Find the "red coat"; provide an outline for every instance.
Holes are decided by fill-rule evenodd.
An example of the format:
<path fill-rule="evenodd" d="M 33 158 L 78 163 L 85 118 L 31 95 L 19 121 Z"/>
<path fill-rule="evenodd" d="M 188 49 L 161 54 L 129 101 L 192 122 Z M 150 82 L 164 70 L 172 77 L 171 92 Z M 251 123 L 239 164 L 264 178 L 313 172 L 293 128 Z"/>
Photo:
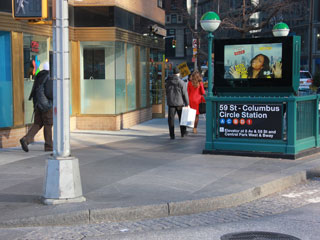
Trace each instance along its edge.
<path fill-rule="evenodd" d="M 204 85 L 201 81 L 199 85 L 197 88 L 192 85 L 191 80 L 190 82 L 189 80 L 187 89 L 189 98 L 189 103 L 190 107 L 196 110 L 197 111 L 196 113 L 197 115 L 200 114 L 199 111 L 199 104 L 201 103 L 201 99 L 204 103 L 205 101 L 203 96 L 205 93 Z"/>

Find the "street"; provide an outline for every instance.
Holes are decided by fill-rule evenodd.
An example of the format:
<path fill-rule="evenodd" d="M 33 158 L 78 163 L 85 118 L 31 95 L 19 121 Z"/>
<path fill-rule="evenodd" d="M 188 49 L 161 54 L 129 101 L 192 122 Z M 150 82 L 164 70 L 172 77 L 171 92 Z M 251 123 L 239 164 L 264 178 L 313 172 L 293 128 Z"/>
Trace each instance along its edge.
<path fill-rule="evenodd" d="M 214 211 L 191 215 L 162 218 L 129 222 L 92 224 L 85 225 L 50 227 L 39 227 L 0 229 L 0 239 L 25 240 L 30 239 L 34 240 L 53 239 L 87 239 L 165 239 L 214 239 L 219 240 L 224 234 L 246 231 L 257 231 L 274 232 L 286 234 L 293 236 L 302 240 L 318 240 L 320 232 L 320 178 L 314 178 L 303 184 L 298 185 L 276 194 L 232 208 L 222 209 Z"/>

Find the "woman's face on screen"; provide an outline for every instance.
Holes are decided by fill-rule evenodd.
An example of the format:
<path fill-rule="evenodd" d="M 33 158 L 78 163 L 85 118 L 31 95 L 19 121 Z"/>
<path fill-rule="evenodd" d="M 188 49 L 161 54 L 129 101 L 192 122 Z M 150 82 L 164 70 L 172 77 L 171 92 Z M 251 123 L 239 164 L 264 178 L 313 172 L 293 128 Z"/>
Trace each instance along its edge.
<path fill-rule="evenodd" d="M 252 68 L 255 70 L 261 70 L 263 67 L 264 61 L 264 57 L 261 55 L 259 55 L 253 59 L 252 64 Z"/>

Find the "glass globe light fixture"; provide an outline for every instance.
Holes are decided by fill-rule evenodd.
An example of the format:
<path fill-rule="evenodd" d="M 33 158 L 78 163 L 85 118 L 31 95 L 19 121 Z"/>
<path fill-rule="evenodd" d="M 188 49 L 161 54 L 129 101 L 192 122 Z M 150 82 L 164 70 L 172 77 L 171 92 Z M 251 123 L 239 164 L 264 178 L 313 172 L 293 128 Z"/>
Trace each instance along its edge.
<path fill-rule="evenodd" d="M 200 20 L 200 24 L 203 29 L 208 32 L 214 32 L 219 26 L 221 22 L 220 17 L 215 12 L 209 11 L 202 16 Z"/>
<path fill-rule="evenodd" d="M 272 32 L 275 37 L 284 37 L 288 35 L 290 30 L 287 24 L 283 22 L 280 22 L 276 24 L 273 28 Z"/>

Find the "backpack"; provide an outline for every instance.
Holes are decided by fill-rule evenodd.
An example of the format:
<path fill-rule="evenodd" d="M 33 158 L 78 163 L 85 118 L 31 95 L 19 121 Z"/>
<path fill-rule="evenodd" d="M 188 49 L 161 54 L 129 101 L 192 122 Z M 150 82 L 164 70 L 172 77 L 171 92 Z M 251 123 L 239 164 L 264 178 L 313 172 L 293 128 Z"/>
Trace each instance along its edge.
<path fill-rule="evenodd" d="M 43 82 L 35 89 L 35 97 L 34 95 L 35 101 L 35 108 L 42 112 L 46 112 L 50 110 L 52 108 L 53 104 L 52 100 L 48 99 L 48 98 L 45 93 L 45 85 L 49 78 L 49 75 L 47 75 Z"/>

